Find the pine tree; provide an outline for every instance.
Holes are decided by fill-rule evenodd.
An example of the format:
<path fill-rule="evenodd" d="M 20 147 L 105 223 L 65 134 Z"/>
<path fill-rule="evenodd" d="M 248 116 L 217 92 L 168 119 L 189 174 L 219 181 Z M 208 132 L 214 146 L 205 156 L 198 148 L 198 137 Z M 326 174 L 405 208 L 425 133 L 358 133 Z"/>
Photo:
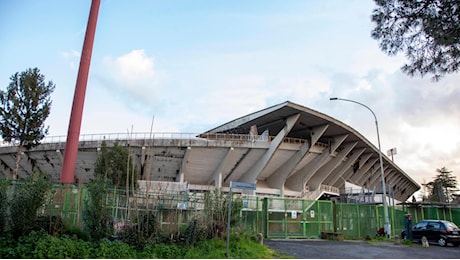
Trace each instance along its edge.
<path fill-rule="evenodd" d="M 451 202 L 453 198 L 453 194 L 458 191 L 456 177 L 452 175 L 452 171 L 450 171 L 445 167 L 440 168 L 442 169 L 437 169 L 438 174 L 434 180 L 424 185 L 426 186 L 429 191 L 428 200 L 435 202 L 440 202 L 447 203 Z"/>
<path fill-rule="evenodd" d="M 382 51 L 389 55 L 395 55 L 403 51 L 409 61 L 410 62 L 402 67 L 402 71 L 411 76 L 420 75 L 432 74 L 435 81 L 439 80 L 443 75 L 457 72 L 460 65 L 460 2 L 457 0 L 375 0 L 377 7 L 373 11 L 371 20 L 375 23 L 375 28 L 371 31 L 371 36 L 378 41 Z"/>
<path fill-rule="evenodd" d="M 38 68 L 28 69 L 20 73 L 16 73 L 10 77 L 11 82 L 8 86 L 6 91 L 0 91 L 0 133 L 4 141 L 13 143 L 18 145 L 15 167 L 13 171 L 13 179 L 17 179 L 20 159 L 24 148 L 27 150 L 38 145 L 48 132 L 48 127 L 45 128 L 44 123 L 50 113 L 51 103 L 50 95 L 55 90 L 55 85 L 50 80 L 46 85 L 45 80 L 45 76 L 41 74 Z"/>

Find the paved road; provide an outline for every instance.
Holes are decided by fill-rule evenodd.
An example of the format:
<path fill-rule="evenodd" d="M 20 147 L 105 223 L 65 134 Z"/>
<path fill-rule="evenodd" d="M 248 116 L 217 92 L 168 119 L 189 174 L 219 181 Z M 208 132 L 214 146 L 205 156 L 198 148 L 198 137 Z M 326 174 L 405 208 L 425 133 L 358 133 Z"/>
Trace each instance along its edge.
<path fill-rule="evenodd" d="M 416 243 L 412 246 L 402 245 L 396 245 L 390 242 L 377 242 L 355 241 L 332 241 L 316 239 L 274 239 L 270 240 L 265 240 L 264 244 L 284 254 L 303 259 L 394 259 L 460 259 L 460 248 L 451 246 L 443 247 L 433 244 L 426 248 L 421 247 L 421 245 Z"/>

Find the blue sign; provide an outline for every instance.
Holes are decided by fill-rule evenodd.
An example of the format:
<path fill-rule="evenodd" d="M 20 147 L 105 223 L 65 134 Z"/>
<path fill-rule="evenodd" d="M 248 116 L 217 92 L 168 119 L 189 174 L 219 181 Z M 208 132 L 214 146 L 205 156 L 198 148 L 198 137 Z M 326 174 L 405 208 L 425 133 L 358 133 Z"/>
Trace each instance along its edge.
<path fill-rule="evenodd" d="M 230 184 L 230 188 L 235 188 L 247 190 L 256 190 L 256 185 L 255 183 L 241 182 L 237 182 L 231 181 Z"/>

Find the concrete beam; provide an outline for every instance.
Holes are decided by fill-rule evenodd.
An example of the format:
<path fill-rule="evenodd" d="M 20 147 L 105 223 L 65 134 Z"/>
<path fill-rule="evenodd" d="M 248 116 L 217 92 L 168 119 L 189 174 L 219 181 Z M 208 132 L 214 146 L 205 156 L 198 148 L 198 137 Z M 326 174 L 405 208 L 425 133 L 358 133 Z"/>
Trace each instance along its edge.
<path fill-rule="evenodd" d="M 351 175 L 349 178 L 351 182 L 356 184 L 359 185 L 359 183 L 364 183 L 364 182 L 360 180 L 365 178 L 362 177 L 365 176 L 369 174 L 370 171 L 372 175 L 373 174 L 375 169 L 378 165 L 378 158 L 374 158 L 374 159 L 369 158 L 369 160 Z"/>
<path fill-rule="evenodd" d="M 314 176 L 310 179 L 308 185 L 309 183 L 310 190 L 313 191 L 317 189 L 328 176 L 332 173 L 335 168 L 339 166 L 346 157 L 355 147 L 358 143 L 359 142 L 351 142 L 353 143 L 349 143 L 345 144 L 343 149 L 333 158 L 326 164 L 317 171 Z M 334 150 L 338 148 L 338 146 L 334 149 Z M 342 141 L 345 140 L 344 138 Z"/>
<path fill-rule="evenodd" d="M 364 184 L 366 178 L 366 176 L 368 180 L 370 174 L 371 178 L 379 172 L 379 163 L 378 158 L 370 158 L 366 164 L 353 174 L 350 178 L 351 181 L 357 185 Z"/>
<path fill-rule="evenodd" d="M 303 143 L 298 151 L 275 171 L 272 175 L 267 178 L 266 182 L 270 187 L 279 189 L 284 192 L 284 184 L 289 175 L 293 172 L 296 167 L 305 157 L 307 155 L 310 148 L 309 142 Z M 282 193 L 281 196 L 285 196 Z"/>
<path fill-rule="evenodd" d="M 358 158 L 363 154 L 366 149 L 367 148 L 360 148 L 362 149 L 355 150 L 351 156 L 336 169 L 334 170 L 333 174 L 330 174 L 324 183 L 328 185 L 332 186 L 342 177 L 343 177 L 347 170 L 349 170 Z"/>
<path fill-rule="evenodd" d="M 214 182 L 214 184 L 216 187 L 217 188 L 221 188 L 222 186 L 222 177 L 223 173 L 229 166 L 229 158 L 234 150 L 234 148 L 233 147 L 229 147 L 227 151 L 222 161 L 221 161 L 208 181 L 208 185 L 209 185 Z"/>
<path fill-rule="evenodd" d="M 325 132 L 330 125 L 324 125 L 315 127 L 311 130 L 310 135 L 311 145 L 309 142 L 305 142 L 300 148 L 298 152 L 297 152 L 285 163 L 278 168 L 273 175 L 267 178 L 267 183 L 272 187 L 280 189 L 282 191 L 284 191 L 284 185 L 287 178 L 293 174 L 298 164 L 308 156 L 311 149 Z"/>
<path fill-rule="evenodd" d="M 285 120 L 285 125 L 283 129 L 279 132 L 270 144 L 269 148 L 257 162 L 251 167 L 247 173 L 240 177 L 239 181 L 244 182 L 248 182 L 252 183 L 256 181 L 257 178 L 270 161 L 278 148 L 283 141 L 283 140 L 288 134 L 292 129 L 299 118 L 301 114 L 296 114 L 289 117 Z"/>
<path fill-rule="evenodd" d="M 378 187 L 380 185 L 381 188 L 381 172 L 379 166 L 374 168 L 376 169 L 376 173 L 373 176 L 369 184 L 371 187 L 374 186 Z M 386 177 L 386 171 L 387 171 L 389 167 L 388 165 L 384 165 L 383 167 L 384 177 Z"/>
<path fill-rule="evenodd" d="M 328 162 L 331 158 L 331 154 L 328 148 L 325 148 L 321 154 L 316 157 L 308 163 L 301 169 L 295 173 L 286 180 L 286 186 L 292 190 L 299 191 L 303 191 L 306 184 L 315 173 L 319 169 Z"/>
<path fill-rule="evenodd" d="M 367 174 L 368 170 L 374 165 L 377 160 L 373 160 L 370 158 L 373 154 L 369 153 L 362 156 L 360 161 L 359 168 L 356 170 L 352 169 L 348 174 L 349 175 L 344 176 L 345 179 L 352 183 L 356 183 L 357 181 L 358 176 L 361 176 Z"/>

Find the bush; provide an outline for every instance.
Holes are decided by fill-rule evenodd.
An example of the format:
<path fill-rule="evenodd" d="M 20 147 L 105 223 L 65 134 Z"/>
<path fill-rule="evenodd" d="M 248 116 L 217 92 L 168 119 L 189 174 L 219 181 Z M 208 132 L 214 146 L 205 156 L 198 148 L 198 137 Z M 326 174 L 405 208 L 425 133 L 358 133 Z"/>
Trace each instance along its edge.
<path fill-rule="evenodd" d="M 4 256 L 6 258 L 29 259 L 35 258 L 35 250 L 40 240 L 44 237 L 48 236 L 48 234 L 42 230 L 38 231 L 31 231 L 29 234 L 19 237 L 18 240 L 11 243 L 8 251 L 8 255 Z"/>
<path fill-rule="evenodd" d="M 153 252 L 155 258 L 171 259 L 176 258 L 183 258 L 184 250 L 178 246 L 174 244 L 156 244 L 155 243 Z"/>
<path fill-rule="evenodd" d="M 90 236 L 88 232 L 81 229 L 80 227 L 71 225 L 70 226 L 66 225 L 64 225 L 63 229 L 62 234 L 65 235 L 79 239 L 85 240 L 86 241 L 90 239 Z"/>
<path fill-rule="evenodd" d="M 105 202 L 108 190 L 108 183 L 100 176 L 97 180 L 91 180 L 88 186 L 88 192 L 89 194 L 87 199 L 84 203 L 83 214 L 83 221 L 85 225 L 85 230 L 88 231 L 92 239 L 97 240 L 109 237 L 112 234 L 113 228 L 110 224 L 111 215 L 108 207 Z"/>
<path fill-rule="evenodd" d="M 6 221 L 8 205 L 7 191 L 9 186 L 9 180 L 5 179 L 0 179 L 0 233 L 3 232 L 6 226 L 7 221 Z"/>
<path fill-rule="evenodd" d="M 39 208 L 45 203 L 47 193 L 51 188 L 51 182 L 47 181 L 44 174 L 36 172 L 29 178 L 25 179 L 25 183 L 13 185 L 14 191 L 10 207 L 11 217 L 11 230 L 14 238 L 18 238 L 29 233 L 30 231 L 40 229 L 37 224 Z"/>
<path fill-rule="evenodd" d="M 38 227 L 42 229 L 48 233 L 48 234 L 53 235 L 55 234 L 58 235 L 62 234 L 64 225 L 61 217 L 59 216 L 39 216 L 37 219 L 37 223 Z"/>
<path fill-rule="evenodd" d="M 110 241 L 105 239 L 100 241 L 96 247 L 95 246 L 94 252 L 91 258 L 107 258 L 112 259 L 133 258 L 137 258 L 137 253 L 135 249 L 131 246 L 121 241 Z"/>
<path fill-rule="evenodd" d="M 40 239 L 35 249 L 33 258 L 52 258 L 56 259 L 57 258 L 61 259 L 68 258 L 87 258 L 91 257 L 91 243 L 78 239 L 72 239 L 67 236 L 57 237 L 49 235 Z"/>
<path fill-rule="evenodd" d="M 203 232 L 199 225 L 198 221 L 197 219 L 193 219 L 188 225 L 184 233 L 184 238 L 186 246 L 194 246 L 195 244 L 203 239 Z"/>

